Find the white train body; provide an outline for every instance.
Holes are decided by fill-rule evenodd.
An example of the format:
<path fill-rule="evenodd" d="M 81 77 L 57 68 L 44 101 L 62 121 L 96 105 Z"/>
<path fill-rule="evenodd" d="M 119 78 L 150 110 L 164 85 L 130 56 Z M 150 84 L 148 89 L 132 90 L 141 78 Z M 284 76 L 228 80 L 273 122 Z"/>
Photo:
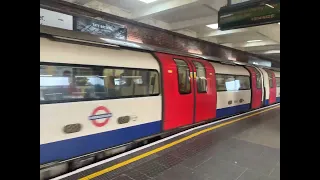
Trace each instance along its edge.
<path fill-rule="evenodd" d="M 210 62 L 210 63 L 215 69 L 217 82 L 217 117 L 222 117 L 250 110 L 251 97 L 250 80 L 250 75 L 248 71 L 243 67 L 239 66 L 227 65 L 218 63 Z M 240 83 L 245 83 L 245 88 L 240 88 Z M 244 80 L 244 82 L 237 81 L 238 77 L 243 78 L 240 80 Z M 222 87 L 219 90 L 219 86 Z M 230 86 L 228 84 L 229 82 Z"/>
<path fill-rule="evenodd" d="M 84 101 L 42 104 L 40 106 L 40 164 L 58 160 L 64 160 L 110 147 L 115 146 L 143 137 L 155 134 L 160 133 L 161 127 L 162 100 L 158 90 L 159 95 L 137 98 L 112 99 L 95 101 Z M 48 64 L 56 66 L 62 66 L 66 68 L 79 67 L 86 65 L 90 65 L 106 67 L 123 67 L 156 70 L 160 75 L 159 65 L 151 54 L 134 51 L 104 48 L 67 43 L 49 40 L 45 38 L 40 38 L 40 60 L 41 64 Z M 107 108 L 111 115 L 107 124 L 101 127 L 95 126 L 89 118 L 95 109 L 101 106 Z M 81 131 L 73 133 L 65 133 L 63 129 L 68 125 L 80 125 Z M 119 124 L 117 119 L 128 115 L 130 119 L 129 123 Z M 103 109 L 97 112 L 96 115 L 103 113 Z M 100 119 L 96 122 L 104 122 L 104 119 Z M 39 78 L 52 78 L 45 76 Z M 40 82 L 40 95 L 42 87 Z M 77 63 L 82 66 L 76 66 Z"/>

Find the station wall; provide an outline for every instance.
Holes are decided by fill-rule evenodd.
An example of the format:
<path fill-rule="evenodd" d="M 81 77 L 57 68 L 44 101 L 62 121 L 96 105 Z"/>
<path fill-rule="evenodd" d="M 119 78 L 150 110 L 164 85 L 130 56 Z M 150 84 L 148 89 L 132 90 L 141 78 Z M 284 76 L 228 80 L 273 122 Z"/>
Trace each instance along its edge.
<path fill-rule="evenodd" d="M 186 52 L 198 53 L 202 53 L 203 55 L 214 56 L 225 59 L 235 60 L 243 62 L 249 62 L 250 56 L 256 56 L 253 54 L 238 50 L 223 46 L 213 43 L 198 39 L 174 32 L 149 25 L 113 15 L 78 5 L 63 1 L 57 0 L 40 0 L 40 8 L 42 8 L 67 14 L 88 17 L 93 18 L 97 18 L 116 23 L 124 25 L 127 27 L 127 40 L 146 44 L 159 46 L 176 50 Z M 272 67 L 280 67 L 280 64 L 276 63 L 272 63 Z M 257 56 L 260 59 L 271 60 L 263 58 Z"/>

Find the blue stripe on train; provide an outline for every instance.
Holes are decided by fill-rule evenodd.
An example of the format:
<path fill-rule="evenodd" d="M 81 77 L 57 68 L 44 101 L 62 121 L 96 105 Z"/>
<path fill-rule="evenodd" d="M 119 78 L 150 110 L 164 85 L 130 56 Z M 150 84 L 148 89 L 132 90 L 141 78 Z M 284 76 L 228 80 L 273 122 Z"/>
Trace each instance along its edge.
<path fill-rule="evenodd" d="M 63 160 L 86 154 L 105 149 L 111 147 L 123 144 L 137 139 L 155 134 L 160 133 L 162 128 L 162 121 L 158 121 L 149 123 L 120 129 L 96 134 L 69 139 L 51 143 L 45 144 L 40 145 L 40 164 L 42 164 L 54 161 Z"/>
<path fill-rule="evenodd" d="M 242 105 L 230 107 L 219 109 L 217 109 L 216 117 L 219 118 L 226 116 L 228 116 L 236 114 L 241 112 L 248 111 L 250 108 L 250 104 L 244 104 Z"/>
<path fill-rule="evenodd" d="M 269 102 L 268 98 L 267 100 L 265 100 L 264 104 L 265 106 L 270 105 Z M 280 97 L 276 97 L 276 101 L 277 103 L 280 102 Z"/>

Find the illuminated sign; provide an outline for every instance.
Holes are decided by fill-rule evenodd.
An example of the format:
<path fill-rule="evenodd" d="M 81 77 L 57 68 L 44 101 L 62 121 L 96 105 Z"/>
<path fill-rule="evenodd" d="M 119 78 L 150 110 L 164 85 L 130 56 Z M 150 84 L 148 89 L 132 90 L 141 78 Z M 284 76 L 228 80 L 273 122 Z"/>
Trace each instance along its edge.
<path fill-rule="evenodd" d="M 280 0 L 265 0 L 261 1 L 251 2 L 246 2 L 228 6 L 220 8 L 218 15 L 218 22 L 220 30 L 227 30 L 262 25 L 280 22 Z"/>

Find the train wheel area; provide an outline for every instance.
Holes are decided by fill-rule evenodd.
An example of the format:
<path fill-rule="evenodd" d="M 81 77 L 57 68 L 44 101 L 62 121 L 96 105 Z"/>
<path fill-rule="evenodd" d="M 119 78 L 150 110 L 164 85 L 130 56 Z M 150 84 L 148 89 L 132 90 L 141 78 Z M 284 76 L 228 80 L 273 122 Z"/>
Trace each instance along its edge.
<path fill-rule="evenodd" d="M 257 178 L 270 179 L 280 179 L 280 103 L 270 106 L 232 117 L 213 122 L 187 130 L 152 143 L 138 148 L 76 170 L 67 174 L 54 178 L 54 180 L 73 180 L 77 179 L 84 180 L 94 179 L 131 180 L 140 180 L 155 179 L 160 180 L 193 179 L 205 179 L 248 180 Z"/>

